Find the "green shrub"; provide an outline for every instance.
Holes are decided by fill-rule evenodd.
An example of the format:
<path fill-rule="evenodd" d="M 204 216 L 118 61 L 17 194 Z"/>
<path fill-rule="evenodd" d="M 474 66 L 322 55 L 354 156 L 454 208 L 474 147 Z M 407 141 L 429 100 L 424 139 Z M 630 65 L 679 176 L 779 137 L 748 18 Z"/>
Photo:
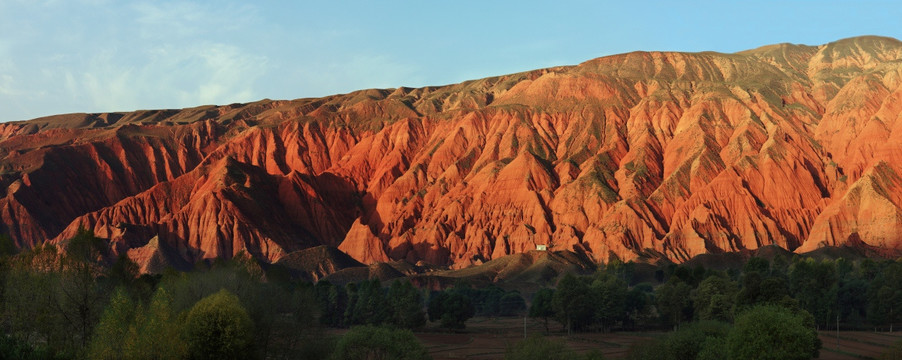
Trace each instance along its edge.
<path fill-rule="evenodd" d="M 239 359 L 250 358 L 252 354 L 253 334 L 254 326 L 248 314 L 236 296 L 224 289 L 199 301 L 188 313 L 184 323 L 184 334 L 188 349 L 189 358 L 196 359 Z"/>
<path fill-rule="evenodd" d="M 771 305 L 766 305 L 755 307 L 737 316 L 734 326 L 727 338 L 726 343 L 731 359 L 808 359 L 817 357 L 821 344 L 814 327 L 813 318 L 805 312 L 793 312 L 783 307 Z"/>
<path fill-rule="evenodd" d="M 332 360 L 416 360 L 431 359 L 426 349 L 413 334 L 411 331 L 407 330 L 368 326 L 358 326 L 351 329 L 338 341 L 335 351 L 332 355 Z"/>

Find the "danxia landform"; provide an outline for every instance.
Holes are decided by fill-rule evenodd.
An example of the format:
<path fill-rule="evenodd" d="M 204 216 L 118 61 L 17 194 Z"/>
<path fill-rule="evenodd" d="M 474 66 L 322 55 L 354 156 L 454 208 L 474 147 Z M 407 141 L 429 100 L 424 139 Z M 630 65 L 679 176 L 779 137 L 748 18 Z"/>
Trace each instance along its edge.
<path fill-rule="evenodd" d="M 598 261 L 666 258 L 679 263 L 701 254 L 749 251 L 772 244 L 801 254 L 825 247 L 849 247 L 880 254 L 897 254 L 902 248 L 902 42 L 890 38 L 858 37 L 818 46 L 779 44 L 736 53 L 636 52 L 594 59 L 575 66 L 564 66 L 432 87 L 365 90 L 329 97 L 123 113 L 71 114 L 0 124 L 0 230 L 22 248 L 63 243 L 83 227 L 109 243 L 111 256 L 126 254 L 147 271 L 245 254 L 266 263 L 290 263 L 319 252 L 350 263 L 404 262 L 421 266 L 467 267 L 538 248 L 572 251 Z M 336 271 L 330 267 L 310 271 L 323 275 Z"/>

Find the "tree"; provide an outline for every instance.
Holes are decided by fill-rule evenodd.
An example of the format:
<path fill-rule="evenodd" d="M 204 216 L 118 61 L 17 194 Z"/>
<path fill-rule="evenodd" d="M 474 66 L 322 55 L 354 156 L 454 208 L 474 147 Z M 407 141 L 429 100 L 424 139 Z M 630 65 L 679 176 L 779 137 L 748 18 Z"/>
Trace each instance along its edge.
<path fill-rule="evenodd" d="M 735 283 L 723 277 L 717 276 L 710 276 L 701 282 L 696 290 L 692 294 L 692 298 L 695 309 L 696 316 L 701 320 L 711 320 L 728 321 L 732 320 L 732 309 L 737 291 L 737 287 Z"/>
<path fill-rule="evenodd" d="M 868 282 L 863 279 L 857 277 L 857 275 L 850 274 L 839 283 L 837 294 L 837 300 L 842 322 L 858 322 L 867 316 L 867 304 Z"/>
<path fill-rule="evenodd" d="M 358 326 L 350 329 L 337 343 L 332 359 L 337 360 L 414 360 L 430 359 L 426 349 L 409 330 L 384 328 L 386 327 Z"/>
<path fill-rule="evenodd" d="M 489 285 L 488 287 L 480 289 L 475 289 L 468 286 L 456 286 L 454 290 L 468 297 L 473 303 L 476 309 L 476 313 L 482 316 L 497 316 L 501 314 L 502 308 L 501 299 L 506 294 L 504 290 L 494 285 Z"/>
<path fill-rule="evenodd" d="M 808 359 L 817 357 L 821 344 L 814 327 L 814 320 L 808 312 L 794 313 L 783 307 L 772 305 L 760 305 L 738 315 L 734 327 L 727 336 L 726 344 L 731 358 L 736 359 Z"/>
<path fill-rule="evenodd" d="M 47 352 L 46 348 L 40 349 L 36 349 L 27 342 L 17 337 L 3 334 L 0 337 L 0 359 L 34 360 L 40 360 L 53 358 L 50 353 Z"/>
<path fill-rule="evenodd" d="M 136 359 L 166 359 L 185 358 L 187 351 L 187 345 L 181 337 L 181 329 L 178 320 L 172 312 L 171 307 L 172 300 L 165 288 L 159 288 L 154 294 L 148 307 L 139 311 L 130 330 L 125 357 Z"/>
<path fill-rule="evenodd" d="M 378 278 L 359 283 L 355 293 L 356 299 L 353 304 L 353 307 L 349 306 L 347 311 L 350 311 L 349 324 L 354 325 L 361 325 L 365 324 L 372 325 L 378 325 L 388 320 L 389 316 L 388 307 L 388 303 Z"/>
<path fill-rule="evenodd" d="M 643 283 L 635 286 L 628 291 L 626 295 L 625 305 L 625 310 L 627 314 L 626 318 L 633 328 L 651 316 L 650 310 L 652 301 L 651 296 L 653 292 L 653 287 L 647 283 Z"/>
<path fill-rule="evenodd" d="M 98 281 L 104 270 L 102 261 L 105 245 L 90 232 L 82 229 L 69 241 L 65 252 L 52 245 L 42 245 L 18 255 L 8 263 L 3 296 L 5 321 L 13 335 L 25 341 L 39 340 L 45 344 L 51 352 L 72 354 L 86 350 L 92 333 L 103 312 L 103 306 L 107 300 L 108 288 Z"/>
<path fill-rule="evenodd" d="M 324 325 L 335 327 L 342 327 L 344 324 L 344 314 L 346 311 L 348 298 L 345 289 L 342 287 L 333 285 L 327 281 L 318 281 L 314 287 L 314 292 L 319 302 L 321 311 L 319 322 Z"/>
<path fill-rule="evenodd" d="M 201 300 L 188 312 L 184 324 L 184 335 L 187 345 L 189 358 L 198 359 L 250 358 L 252 354 L 253 336 L 254 327 L 250 317 L 235 295 L 224 289 Z"/>
<path fill-rule="evenodd" d="M 356 324 L 355 322 L 356 318 L 355 312 L 357 308 L 357 303 L 359 299 L 359 291 L 357 283 L 349 283 L 345 285 L 347 300 L 343 317 L 342 323 L 348 326 Z"/>
<path fill-rule="evenodd" d="M 117 288 L 94 331 L 89 348 L 90 359 L 116 359 L 121 358 L 124 353 L 129 335 L 129 329 L 135 317 L 135 304 L 129 297 L 124 288 Z"/>
<path fill-rule="evenodd" d="M 318 311 L 315 300 L 301 305 L 293 301 L 285 301 L 294 297 L 290 289 L 280 284 L 264 281 L 262 271 L 256 263 L 240 256 L 229 260 L 217 260 L 211 268 L 203 268 L 187 273 L 175 273 L 168 275 L 160 282 L 159 287 L 165 288 L 172 298 L 171 309 L 175 315 L 189 309 L 202 299 L 224 289 L 238 297 L 241 304 L 253 320 L 256 357 L 266 357 L 275 335 L 272 330 L 284 319 L 283 314 L 293 314 L 299 311 Z"/>
<path fill-rule="evenodd" d="M 439 292 L 429 300 L 428 313 L 430 321 L 440 321 L 442 327 L 450 329 L 463 329 L 467 320 L 475 315 L 475 309 L 469 298 L 454 290 Z"/>
<path fill-rule="evenodd" d="M 741 281 L 741 288 L 736 295 L 736 312 L 740 311 L 756 305 L 784 303 L 789 295 L 789 290 L 788 285 L 785 279 L 780 277 L 764 277 L 758 272 L 743 273 Z"/>
<path fill-rule="evenodd" d="M 628 290 L 626 282 L 620 278 L 607 274 L 597 276 L 590 286 L 593 297 L 593 302 L 596 309 L 595 314 L 595 318 L 601 322 L 602 330 L 609 328 L 616 322 L 624 319 L 626 314 L 626 306 L 625 302 Z"/>
<path fill-rule="evenodd" d="M 665 352 L 668 359 L 695 359 L 704 351 L 706 346 L 717 345 L 713 342 L 707 342 L 708 339 L 724 339 L 730 330 L 729 324 L 717 321 L 701 321 L 699 322 L 691 323 L 683 327 L 678 331 L 670 333 L 664 340 Z M 708 349 L 709 352 L 715 349 Z"/>
<path fill-rule="evenodd" d="M 76 330 L 76 336 L 81 342 L 81 347 L 86 347 L 92 332 L 103 311 L 102 305 L 107 295 L 106 289 L 98 283 L 97 277 L 102 274 L 104 267 L 103 261 L 107 251 L 105 243 L 100 239 L 94 236 L 93 231 L 80 228 L 74 237 L 69 239 L 66 249 L 66 254 L 61 259 L 61 270 L 59 274 L 58 295 L 53 303 L 54 309 L 61 314 L 70 327 Z"/>
<path fill-rule="evenodd" d="M 595 311 L 592 296 L 589 290 L 589 286 L 585 280 L 567 273 L 559 282 L 552 300 L 552 305 L 557 317 L 558 321 L 566 326 L 568 330 L 578 330 L 584 328 L 592 323 L 594 319 Z"/>
<path fill-rule="evenodd" d="M 532 299 L 532 303 L 529 309 L 529 316 L 535 318 L 541 318 L 543 319 L 546 332 L 548 332 L 548 318 L 553 317 L 555 313 L 553 307 L 552 303 L 554 295 L 554 290 L 552 289 L 543 288 L 537 291 Z"/>
<path fill-rule="evenodd" d="M 398 327 L 402 328 L 413 329 L 422 327 L 426 321 L 423 309 L 423 299 L 419 291 L 415 288 L 408 279 L 393 282 L 389 288 L 387 299 L 390 305 L 390 311 L 389 322 Z"/>
<path fill-rule="evenodd" d="M 69 342 L 73 330 L 66 327 L 67 324 L 60 313 L 54 310 L 57 294 L 59 254 L 56 247 L 47 245 L 40 245 L 21 255 L 11 263 L 11 267 L 3 280 L 5 289 L 2 305 L 4 322 L 13 336 L 27 342 L 42 342 L 52 349 L 59 349 Z"/>
<path fill-rule="evenodd" d="M 790 273 L 790 287 L 802 308 L 806 310 L 814 316 L 817 324 L 827 326 L 835 316 L 836 307 L 837 279 L 834 264 L 829 261 L 818 262 L 811 258 L 793 264 Z"/>
<path fill-rule="evenodd" d="M 723 342 L 730 330 L 730 325 L 726 323 L 717 321 L 700 321 L 686 325 L 675 331 L 666 334 L 662 338 L 644 343 L 640 343 L 628 350 L 627 359 L 679 360 L 686 359 L 726 359 Z"/>
<path fill-rule="evenodd" d="M 868 305 L 867 317 L 876 325 L 888 325 L 891 332 L 893 329 L 893 324 L 902 320 L 902 263 L 897 262 L 893 262 L 886 265 L 882 271 L 877 272 L 875 277 L 871 281 L 867 291 Z"/>
<path fill-rule="evenodd" d="M 770 262 L 766 259 L 758 257 L 751 257 L 746 263 L 742 271 L 745 273 L 755 272 L 761 274 L 762 276 L 766 276 L 770 274 Z"/>
<path fill-rule="evenodd" d="M 511 316 L 518 315 L 526 309 L 525 301 L 519 293 L 515 292 L 507 292 L 500 298 L 499 303 L 500 310 L 498 315 L 503 316 Z"/>
<path fill-rule="evenodd" d="M 657 309 L 660 314 L 663 321 L 670 325 L 678 327 L 685 318 L 691 318 L 686 314 L 692 310 L 690 298 L 691 289 L 688 284 L 680 281 L 676 281 L 672 279 L 666 283 L 661 285 L 656 289 L 655 293 Z"/>
<path fill-rule="evenodd" d="M 110 268 L 109 277 L 114 286 L 122 286 L 131 287 L 135 281 L 140 275 L 140 270 L 138 265 L 127 256 L 127 254 L 123 253 L 118 256 L 116 260 Z"/>

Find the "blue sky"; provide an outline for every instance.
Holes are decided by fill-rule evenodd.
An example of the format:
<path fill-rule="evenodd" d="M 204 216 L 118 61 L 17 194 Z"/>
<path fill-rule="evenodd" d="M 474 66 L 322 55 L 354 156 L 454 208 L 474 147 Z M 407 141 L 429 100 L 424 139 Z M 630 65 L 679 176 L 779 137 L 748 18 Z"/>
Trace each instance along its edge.
<path fill-rule="evenodd" d="M 247 102 L 264 98 L 281 99 L 322 96 L 365 88 L 436 85 L 557 65 L 576 64 L 596 57 L 638 50 L 711 51 L 732 52 L 783 42 L 817 45 L 848 37 L 871 34 L 902 38 L 902 8 L 892 1 L 644 1 L 636 2 L 566 1 L 544 2 L 522 1 L 291 1 L 204 1 L 0 0 L 0 121 L 19 120 L 60 113 L 119 111 Z"/>

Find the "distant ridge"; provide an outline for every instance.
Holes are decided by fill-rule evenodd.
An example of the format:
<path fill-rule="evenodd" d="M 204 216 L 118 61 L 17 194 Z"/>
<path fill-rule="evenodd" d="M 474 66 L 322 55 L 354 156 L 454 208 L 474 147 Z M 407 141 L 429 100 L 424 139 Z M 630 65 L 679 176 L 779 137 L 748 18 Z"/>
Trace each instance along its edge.
<path fill-rule="evenodd" d="M 817 46 L 777 44 L 737 53 L 634 52 L 590 60 L 575 66 L 556 67 L 432 87 L 365 90 L 319 98 L 124 113 L 60 115 L 0 125 L 0 229 L 23 248 L 64 241 L 83 226 L 110 243 L 110 257 L 128 253 L 146 272 L 245 253 L 265 263 L 277 263 L 316 279 L 360 267 L 343 254 L 362 264 L 396 264 L 371 270 L 385 277 L 408 274 L 397 266 L 467 268 L 547 246 L 552 252 L 569 251 L 596 262 L 610 259 L 683 262 L 702 254 L 747 253 L 772 245 L 797 253 L 841 251 L 869 256 L 898 256 L 902 247 L 902 41 L 869 35 Z"/>

